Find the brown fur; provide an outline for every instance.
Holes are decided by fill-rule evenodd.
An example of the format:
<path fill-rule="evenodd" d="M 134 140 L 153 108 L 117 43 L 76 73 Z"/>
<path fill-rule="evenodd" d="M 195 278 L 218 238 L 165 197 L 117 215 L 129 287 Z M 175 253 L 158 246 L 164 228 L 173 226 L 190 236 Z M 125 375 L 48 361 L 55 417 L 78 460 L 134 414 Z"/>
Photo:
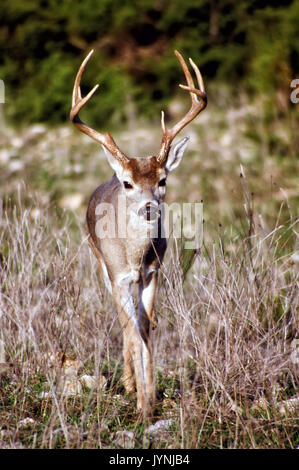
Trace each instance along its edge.
<path fill-rule="evenodd" d="M 135 159 L 133 158 L 129 160 L 125 167 L 131 172 L 133 181 L 137 184 L 141 184 L 145 182 L 150 185 L 153 186 L 158 182 L 159 178 L 159 170 L 161 169 L 161 165 L 157 161 L 156 156 L 151 156 L 153 157 Z"/>

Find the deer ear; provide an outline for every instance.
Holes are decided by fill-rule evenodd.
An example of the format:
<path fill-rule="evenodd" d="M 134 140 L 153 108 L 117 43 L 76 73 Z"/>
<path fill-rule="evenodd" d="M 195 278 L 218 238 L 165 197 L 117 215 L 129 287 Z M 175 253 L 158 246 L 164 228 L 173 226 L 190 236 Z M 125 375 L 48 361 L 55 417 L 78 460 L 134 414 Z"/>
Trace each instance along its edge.
<path fill-rule="evenodd" d="M 103 148 L 109 164 L 110 164 L 111 167 L 115 172 L 118 177 L 120 177 L 123 172 L 123 168 L 120 162 L 103 146 L 101 147 Z"/>
<path fill-rule="evenodd" d="M 171 147 L 165 166 L 165 169 L 169 172 L 175 169 L 180 163 L 187 146 L 190 137 L 186 137 L 182 139 L 173 147 L 175 148 Z"/>

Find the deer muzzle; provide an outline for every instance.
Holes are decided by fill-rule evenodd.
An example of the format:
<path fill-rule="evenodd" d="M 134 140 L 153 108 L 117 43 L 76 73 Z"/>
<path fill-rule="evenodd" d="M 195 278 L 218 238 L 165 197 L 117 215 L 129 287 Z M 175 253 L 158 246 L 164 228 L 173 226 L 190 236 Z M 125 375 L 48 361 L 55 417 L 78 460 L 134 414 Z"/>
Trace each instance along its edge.
<path fill-rule="evenodd" d="M 156 220 L 159 218 L 160 214 L 158 203 L 154 201 L 155 202 L 148 202 L 144 204 L 139 208 L 137 213 L 139 217 L 143 217 L 146 221 L 151 222 Z"/>

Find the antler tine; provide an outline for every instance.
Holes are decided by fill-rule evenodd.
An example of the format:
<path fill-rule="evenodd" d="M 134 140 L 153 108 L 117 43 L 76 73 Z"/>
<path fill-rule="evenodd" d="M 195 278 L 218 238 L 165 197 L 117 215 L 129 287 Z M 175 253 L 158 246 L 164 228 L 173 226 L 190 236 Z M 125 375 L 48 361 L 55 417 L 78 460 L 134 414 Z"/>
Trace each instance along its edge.
<path fill-rule="evenodd" d="M 195 89 L 195 87 L 193 79 L 191 74 L 187 66 L 185 61 L 180 53 L 176 50 L 174 52 L 180 63 L 184 73 L 187 83 L 189 88 Z M 196 102 L 196 96 L 192 95 L 191 94 L 191 98 L 192 104 L 195 100 Z"/>
<path fill-rule="evenodd" d="M 72 99 L 72 106 L 74 107 L 78 101 L 82 99 L 80 85 L 83 72 L 85 69 L 86 65 L 94 51 L 93 49 L 92 49 L 87 56 L 83 61 L 77 73 L 74 85 Z M 98 87 L 98 85 L 95 86 Z"/>
<path fill-rule="evenodd" d="M 175 50 L 174 52 L 180 63 L 184 73 L 188 85 L 178 85 L 183 89 L 189 91 L 191 99 L 191 106 L 189 110 L 183 118 L 169 130 L 166 129 L 164 119 L 164 113 L 162 112 L 161 122 L 162 132 L 162 139 L 157 158 L 160 164 L 164 163 L 167 159 L 171 144 L 176 135 L 200 113 L 207 105 L 207 97 L 205 92 L 204 83 L 200 72 L 196 64 L 189 57 L 189 61 L 195 73 L 198 84 L 198 88 L 196 88 L 191 74 L 185 61 L 180 53 Z"/>
<path fill-rule="evenodd" d="M 189 60 L 189 61 L 192 67 L 195 72 L 196 76 L 199 86 L 200 90 L 204 93 L 205 93 L 205 89 L 204 84 L 201 73 L 197 66 L 190 57 Z"/>
<path fill-rule="evenodd" d="M 204 100 L 206 100 L 206 97 L 204 84 L 201 73 L 197 66 L 190 57 L 189 61 L 196 75 L 197 80 L 199 88 L 199 90 L 195 88 L 193 83 L 193 87 L 188 86 L 180 84 L 179 86 L 183 89 L 184 89 L 191 92 L 191 99 L 193 100 L 197 98 L 195 96 L 194 98 L 194 93 L 199 96 Z"/>
<path fill-rule="evenodd" d="M 94 86 L 92 90 L 82 99 L 81 93 L 81 89 L 80 87 L 82 75 L 89 60 L 94 51 L 95 50 L 91 50 L 82 63 L 79 69 L 75 79 L 72 97 L 72 107 L 70 113 L 70 119 L 77 128 L 82 132 L 86 134 L 96 141 L 102 145 L 122 164 L 126 163 L 129 159 L 118 147 L 112 137 L 110 133 L 106 134 L 102 134 L 88 126 L 79 118 L 78 113 L 83 107 L 90 99 L 93 95 L 99 86 L 98 84 Z"/>

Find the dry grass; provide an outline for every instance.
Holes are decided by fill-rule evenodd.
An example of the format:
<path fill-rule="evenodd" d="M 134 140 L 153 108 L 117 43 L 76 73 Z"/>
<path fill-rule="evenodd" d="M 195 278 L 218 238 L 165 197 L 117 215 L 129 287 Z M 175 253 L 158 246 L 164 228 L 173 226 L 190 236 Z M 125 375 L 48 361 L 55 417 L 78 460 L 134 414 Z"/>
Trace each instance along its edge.
<path fill-rule="evenodd" d="M 295 220 L 281 227 L 277 227 L 269 234 L 255 232 L 232 241 L 226 250 L 224 240 L 205 246 L 196 256 L 183 281 L 183 253 L 177 242 L 170 248 L 161 276 L 161 286 L 156 304 L 160 319 L 159 326 L 153 337 L 153 344 L 158 400 L 155 419 L 173 419 L 170 430 L 151 444 L 158 447 L 258 448 L 263 447 L 294 447 L 299 444 L 295 412 L 291 409 L 282 415 L 279 411 L 279 402 L 295 396 L 298 368 L 291 342 L 298 336 L 298 272 L 290 254 L 282 251 L 288 236 L 288 245 L 295 229 Z M 122 363 L 119 329 L 113 304 L 97 276 L 97 270 L 78 220 L 64 216 L 62 228 L 57 227 L 55 210 L 35 205 L 24 210 L 20 189 L 17 205 L 5 208 L 2 218 L 1 243 L 1 282 L 0 313 L 1 339 L 5 348 L 6 366 L 2 365 L 0 407 L 2 447 L 113 447 L 116 430 L 134 430 L 135 447 L 148 446 L 143 434 L 144 424 L 137 419 L 134 400 L 125 397 L 120 379 Z M 54 359 L 59 352 L 81 362 L 80 374 L 94 374 L 98 380 L 98 386 L 91 390 L 83 387 L 77 396 L 65 397 L 58 386 L 62 371 L 62 361 Z M 106 389 L 100 388 L 99 378 L 104 375 L 107 380 Z M 35 419 L 26 428 L 21 421 L 28 417 Z"/>
<path fill-rule="evenodd" d="M 0 217 L 0 447 L 57 448 L 113 448 L 122 445 L 117 431 L 132 431 L 128 439 L 131 448 L 293 448 L 298 446 L 298 399 L 293 407 L 285 401 L 298 397 L 298 259 L 296 207 L 296 164 L 293 119 L 273 121 L 271 125 L 274 137 L 265 126 L 261 108 L 245 106 L 217 114 L 212 104 L 198 126 L 191 129 L 191 147 L 181 166 L 169 181 L 168 202 L 204 200 L 204 247 L 195 254 L 182 250 L 180 240 L 170 244 L 161 274 L 156 306 L 159 324 L 152 337 L 153 356 L 157 394 L 157 405 L 153 422 L 167 420 L 168 426 L 150 437 L 145 428 L 148 424 L 137 419 L 135 399 L 126 396 L 121 382 L 122 364 L 121 332 L 112 300 L 99 277 L 95 260 L 88 247 L 84 230 L 84 215 L 87 199 L 96 185 L 108 176 L 108 166 L 96 148 L 64 128 L 48 132 L 45 127 L 16 131 L 9 129 L 0 138 L 3 147 L 0 153 L 1 184 Z M 96 387 L 90 388 L 78 380 L 85 374 L 96 377 Z M 156 137 L 154 132 L 144 132 L 141 142 L 148 149 Z M 63 385 L 67 379 L 78 393 L 65 397 Z M 135 143 L 123 134 L 124 146 L 135 148 Z M 182 179 L 189 184 L 177 184 Z M 203 156 L 198 163 L 197 153 Z"/>

